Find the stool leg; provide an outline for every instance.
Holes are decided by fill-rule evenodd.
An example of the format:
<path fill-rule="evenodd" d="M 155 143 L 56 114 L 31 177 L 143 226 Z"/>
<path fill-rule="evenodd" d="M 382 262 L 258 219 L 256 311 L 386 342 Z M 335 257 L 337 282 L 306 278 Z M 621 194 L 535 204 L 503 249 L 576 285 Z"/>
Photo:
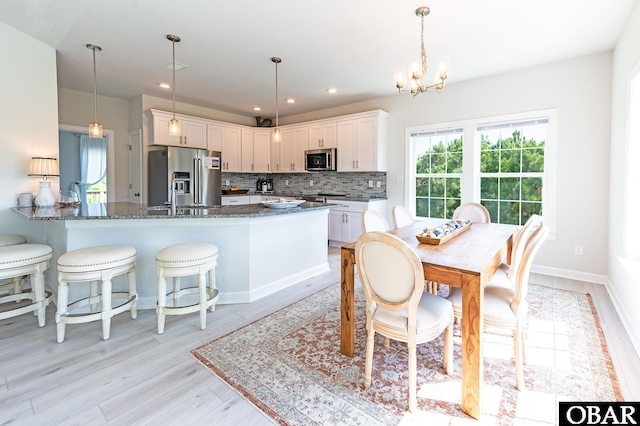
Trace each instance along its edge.
<path fill-rule="evenodd" d="M 89 298 L 90 310 L 91 313 L 96 313 L 97 311 L 98 303 L 100 299 L 99 297 L 98 288 L 98 281 L 93 280 L 95 281 L 90 281 L 90 294 Z"/>
<path fill-rule="evenodd" d="M 161 269 L 158 274 L 158 304 L 157 308 L 158 322 L 158 334 L 163 334 L 164 330 L 165 320 L 166 294 L 166 276 L 165 278 L 164 273 Z"/>
<path fill-rule="evenodd" d="M 212 269 L 208 271 L 210 293 L 214 295 L 214 291 L 216 288 L 215 273 L 215 269 Z M 214 313 L 215 309 L 215 303 L 210 306 L 209 311 Z"/>
<path fill-rule="evenodd" d="M 179 292 L 181 288 L 180 279 L 180 277 L 174 277 L 172 278 L 173 284 L 173 290 L 172 294 L 173 298 L 173 307 L 178 307 L 179 303 L 178 291 Z"/>
<path fill-rule="evenodd" d="M 31 280 L 32 290 L 35 294 L 35 303 L 37 303 L 38 307 L 36 310 L 37 314 L 39 327 L 43 327 L 45 324 L 45 318 L 46 302 L 44 286 L 44 270 L 46 270 L 46 262 L 45 262 L 38 265 L 37 272 L 32 275 Z"/>
<path fill-rule="evenodd" d="M 64 340 L 66 324 L 61 316 L 67 314 L 68 298 L 68 283 L 59 278 L 57 311 L 55 319 L 57 324 L 57 342 L 61 344 Z"/>
<path fill-rule="evenodd" d="M 200 326 L 203 331 L 206 327 L 207 299 L 206 284 L 206 276 L 204 271 L 200 271 L 198 278 L 199 297 L 200 313 Z"/>
<path fill-rule="evenodd" d="M 136 297 L 131 306 L 131 315 L 132 319 L 137 319 L 137 300 L 138 298 L 136 286 L 136 276 L 135 269 L 131 270 L 133 271 L 128 272 L 129 296 L 130 297 Z"/>
<path fill-rule="evenodd" d="M 110 273 L 112 271 L 108 271 L 109 273 L 103 275 L 102 284 L 102 322 L 103 340 L 107 340 L 110 336 L 110 330 L 111 318 L 113 317 L 112 306 L 112 277 Z"/>

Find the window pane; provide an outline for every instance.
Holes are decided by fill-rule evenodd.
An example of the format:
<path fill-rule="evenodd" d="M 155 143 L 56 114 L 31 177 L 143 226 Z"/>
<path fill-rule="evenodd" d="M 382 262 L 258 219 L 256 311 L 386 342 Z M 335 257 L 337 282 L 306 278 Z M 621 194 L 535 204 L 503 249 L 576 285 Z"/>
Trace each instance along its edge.
<path fill-rule="evenodd" d="M 481 204 L 482 204 L 486 207 L 489 212 L 492 221 L 495 221 L 499 216 L 498 211 L 499 203 L 496 201 L 481 200 Z"/>
<path fill-rule="evenodd" d="M 445 193 L 444 190 L 444 178 L 431 178 L 430 191 L 430 196 L 433 197 L 439 197 L 444 198 Z"/>
<path fill-rule="evenodd" d="M 522 178 L 522 200 L 533 201 L 542 201 L 542 178 Z"/>
<path fill-rule="evenodd" d="M 447 173 L 462 173 L 462 167 L 463 155 L 460 151 L 460 153 L 452 153 L 448 154 L 447 161 Z"/>
<path fill-rule="evenodd" d="M 452 218 L 454 212 L 456 208 L 460 206 L 461 203 L 459 199 L 447 199 L 446 202 L 446 218 Z"/>
<path fill-rule="evenodd" d="M 445 173 L 446 171 L 446 154 L 433 154 L 431 157 L 431 173 Z"/>
<path fill-rule="evenodd" d="M 481 156 L 481 172 L 486 173 L 495 173 L 499 172 L 499 155 L 498 151 L 482 151 Z"/>
<path fill-rule="evenodd" d="M 445 218 L 444 208 L 445 204 L 444 203 L 444 199 L 440 198 L 431 198 L 430 201 L 430 217 L 439 218 Z"/>
<path fill-rule="evenodd" d="M 520 150 L 501 150 L 500 167 L 500 172 L 507 173 L 520 172 Z"/>
<path fill-rule="evenodd" d="M 429 178 L 416 178 L 416 196 L 422 196 L 427 197 L 429 194 Z"/>
<path fill-rule="evenodd" d="M 454 198 L 459 199 L 461 198 L 460 179 L 458 178 L 446 178 L 446 198 Z"/>
<path fill-rule="evenodd" d="M 498 199 L 498 178 L 481 178 L 481 199 Z"/>
<path fill-rule="evenodd" d="M 421 217 L 429 217 L 429 206 L 428 202 L 429 202 L 428 198 L 416 198 L 416 216 Z"/>
<path fill-rule="evenodd" d="M 544 148 L 533 148 L 529 149 L 523 149 L 522 170 L 524 172 L 544 172 Z"/>
<path fill-rule="evenodd" d="M 507 202 L 501 201 L 499 204 L 500 211 L 499 213 L 500 223 L 509 224 L 513 224 L 518 225 L 520 217 L 519 208 L 520 202 Z"/>
<path fill-rule="evenodd" d="M 520 178 L 500 178 L 500 185 L 499 198 L 502 200 L 520 200 Z"/>
<path fill-rule="evenodd" d="M 542 203 L 537 203 L 523 202 L 521 205 L 521 216 L 520 220 L 521 220 L 520 224 L 524 224 L 533 214 L 542 215 Z"/>

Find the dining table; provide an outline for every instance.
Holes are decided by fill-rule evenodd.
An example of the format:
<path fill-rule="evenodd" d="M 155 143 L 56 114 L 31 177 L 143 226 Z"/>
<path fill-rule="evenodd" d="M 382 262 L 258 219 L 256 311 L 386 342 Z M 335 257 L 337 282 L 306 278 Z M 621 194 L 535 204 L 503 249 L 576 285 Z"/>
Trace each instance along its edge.
<path fill-rule="evenodd" d="M 509 261 L 514 236 L 517 226 L 508 224 L 486 223 L 472 223 L 462 232 L 439 244 L 420 243 L 416 237 L 426 229 L 438 227 L 450 220 L 432 218 L 417 221 L 410 225 L 393 230 L 388 232 L 405 241 L 418 255 L 423 265 L 425 280 L 462 288 L 462 317 L 460 322 L 462 343 L 461 407 L 464 412 L 474 418 L 479 419 L 482 411 L 483 363 L 483 314 L 484 294 L 483 289 L 503 261 Z M 340 350 L 342 354 L 350 357 L 354 356 L 354 342 L 356 318 L 354 317 L 355 243 L 351 243 L 341 247 L 341 297 Z"/>

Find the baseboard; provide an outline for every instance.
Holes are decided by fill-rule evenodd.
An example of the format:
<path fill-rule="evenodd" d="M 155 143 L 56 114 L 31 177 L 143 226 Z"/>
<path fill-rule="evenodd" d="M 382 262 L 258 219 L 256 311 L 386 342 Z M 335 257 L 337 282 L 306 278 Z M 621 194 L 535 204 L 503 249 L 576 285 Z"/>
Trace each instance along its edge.
<path fill-rule="evenodd" d="M 627 315 L 619 299 L 611 282 L 607 278 L 607 284 L 606 282 L 605 287 L 613 304 L 616 311 L 627 333 L 632 344 L 635 349 L 637 354 L 640 356 L 640 335 L 638 332 L 636 325 L 632 324 Z"/>
<path fill-rule="evenodd" d="M 551 267 L 535 265 L 532 265 L 531 272 L 551 276 L 595 283 L 604 285 L 607 283 L 608 279 L 606 275 L 596 274 L 577 271 Z"/>

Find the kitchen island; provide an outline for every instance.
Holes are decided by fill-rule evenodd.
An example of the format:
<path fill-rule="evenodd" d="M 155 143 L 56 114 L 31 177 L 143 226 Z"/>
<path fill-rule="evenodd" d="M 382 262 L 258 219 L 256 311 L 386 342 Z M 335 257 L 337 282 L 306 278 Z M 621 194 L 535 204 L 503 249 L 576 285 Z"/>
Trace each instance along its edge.
<path fill-rule="evenodd" d="M 208 242 L 218 246 L 219 252 L 216 281 L 220 294 L 219 303 L 244 303 L 256 300 L 328 270 L 327 251 L 328 232 L 327 228 L 328 214 L 333 205 L 322 203 L 306 202 L 294 208 L 270 208 L 257 204 L 211 208 L 179 208 L 174 212 L 165 206 L 153 207 L 132 203 L 110 203 L 34 209 L 28 208 L 12 208 L 43 234 L 45 244 L 52 246 L 54 255 L 51 266 L 45 274 L 47 285 L 57 294 L 57 278 L 56 261 L 58 257 L 68 251 L 91 246 L 111 244 L 128 244 L 137 249 L 137 264 L 136 275 L 140 309 L 155 308 L 157 297 L 157 285 L 155 256 L 158 251 L 170 245 L 189 242 Z M 71 286 L 70 301 L 81 297 L 79 286 Z M 114 289 L 126 286 L 125 280 L 114 280 Z M 186 284 L 195 285 L 195 277 L 193 282 L 183 279 Z"/>

